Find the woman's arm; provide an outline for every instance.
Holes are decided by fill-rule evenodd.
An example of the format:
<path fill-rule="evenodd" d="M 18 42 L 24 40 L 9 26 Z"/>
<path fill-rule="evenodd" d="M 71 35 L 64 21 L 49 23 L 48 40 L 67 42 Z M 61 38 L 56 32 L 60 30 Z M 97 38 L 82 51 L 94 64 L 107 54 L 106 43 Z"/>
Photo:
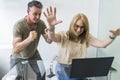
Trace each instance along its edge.
<path fill-rule="evenodd" d="M 56 25 L 62 22 L 61 20 L 57 20 L 56 17 L 56 9 L 55 7 L 53 11 L 51 5 L 49 9 L 47 7 L 46 12 L 47 10 L 46 14 L 44 11 L 44 14 L 46 18 L 49 25 L 47 32 L 48 30 L 48 36 L 51 40 L 55 42 L 59 42 L 60 40 L 60 35 L 56 34 L 55 33 L 55 25 Z"/>
<path fill-rule="evenodd" d="M 112 39 L 109 37 L 105 38 L 104 40 L 100 40 L 96 38 L 92 39 L 91 40 L 91 46 L 98 48 L 105 48 L 109 45 L 115 40 L 113 39 Z"/>
<path fill-rule="evenodd" d="M 56 42 L 60 42 L 60 35 L 55 33 L 55 30 L 53 29 L 54 30 L 48 29 L 48 36 L 52 41 Z"/>
<path fill-rule="evenodd" d="M 120 36 L 120 27 L 115 30 L 110 30 L 111 34 L 112 35 L 108 35 L 110 36 L 104 39 L 105 40 L 100 40 L 96 38 L 90 40 L 91 42 L 91 46 L 93 46 L 99 48 L 105 48 L 113 42 L 117 36 Z"/>

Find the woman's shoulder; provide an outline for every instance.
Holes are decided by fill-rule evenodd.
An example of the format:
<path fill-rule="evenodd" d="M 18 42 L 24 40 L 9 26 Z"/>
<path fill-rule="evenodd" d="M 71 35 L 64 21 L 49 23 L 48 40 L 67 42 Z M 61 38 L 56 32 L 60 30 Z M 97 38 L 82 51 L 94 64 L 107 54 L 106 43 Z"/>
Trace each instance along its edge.
<path fill-rule="evenodd" d="M 63 36 L 66 36 L 67 38 L 68 34 L 66 31 L 60 31 L 57 33 Z"/>
<path fill-rule="evenodd" d="M 88 38 L 89 36 L 89 40 L 90 38 L 94 38 L 94 37 L 90 32 Z"/>
<path fill-rule="evenodd" d="M 66 31 L 59 31 L 58 34 L 61 34 L 65 35 L 66 33 Z"/>
<path fill-rule="evenodd" d="M 62 37 L 60 38 L 68 39 L 69 37 L 67 32 L 65 31 L 59 31 L 58 34 Z"/>

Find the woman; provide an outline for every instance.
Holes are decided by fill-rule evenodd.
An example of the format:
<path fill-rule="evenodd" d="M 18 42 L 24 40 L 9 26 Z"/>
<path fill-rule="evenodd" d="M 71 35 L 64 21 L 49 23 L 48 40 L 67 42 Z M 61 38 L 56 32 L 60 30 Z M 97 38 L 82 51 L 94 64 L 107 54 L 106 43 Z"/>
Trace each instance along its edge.
<path fill-rule="evenodd" d="M 120 35 L 120 28 L 119 28 L 115 30 L 110 30 L 111 34 L 111 35 L 104 40 L 100 40 L 96 38 L 90 34 L 89 29 L 89 23 L 87 18 L 83 13 L 79 13 L 74 16 L 70 24 L 70 26 L 68 30 L 69 31 L 63 32 L 65 31 L 58 32 L 60 33 L 55 33 L 55 25 L 60 23 L 63 22 L 59 20 L 58 22 L 56 19 L 56 9 L 55 7 L 54 12 L 53 14 L 52 7 L 49 8 L 51 9 L 47 9 L 47 13 L 44 12 L 45 17 L 46 17 L 49 24 L 48 33 L 49 38 L 55 42 L 58 43 L 59 49 L 58 55 L 56 59 L 57 60 L 56 73 L 58 77 L 59 80 L 83 80 L 85 79 L 81 79 L 69 78 L 69 77 L 66 73 L 64 69 L 66 67 L 68 67 L 69 68 L 71 64 L 72 60 L 72 59 L 77 58 L 86 58 L 86 52 L 88 47 L 91 46 L 98 48 L 104 48 L 106 47 L 113 42 L 115 38 L 119 35 Z"/>

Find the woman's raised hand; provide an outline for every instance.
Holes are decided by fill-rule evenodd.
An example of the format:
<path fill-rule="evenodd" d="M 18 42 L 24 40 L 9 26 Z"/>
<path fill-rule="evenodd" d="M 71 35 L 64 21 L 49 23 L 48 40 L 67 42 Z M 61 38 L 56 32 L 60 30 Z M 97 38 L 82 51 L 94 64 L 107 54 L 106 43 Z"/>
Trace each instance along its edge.
<path fill-rule="evenodd" d="M 44 11 L 44 14 L 50 27 L 52 27 L 62 22 L 62 20 L 57 20 L 56 17 L 56 8 L 54 8 L 54 11 L 50 5 L 49 10 L 47 7 L 46 12 L 46 14 Z"/>
<path fill-rule="evenodd" d="M 119 27 L 115 30 L 110 30 L 111 33 L 116 37 L 116 36 L 120 36 L 120 27 Z"/>

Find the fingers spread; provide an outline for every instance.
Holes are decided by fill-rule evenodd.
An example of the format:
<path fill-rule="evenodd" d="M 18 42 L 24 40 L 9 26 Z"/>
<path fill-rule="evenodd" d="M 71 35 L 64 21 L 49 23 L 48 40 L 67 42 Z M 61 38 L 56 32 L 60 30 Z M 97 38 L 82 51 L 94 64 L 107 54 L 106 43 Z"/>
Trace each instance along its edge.
<path fill-rule="evenodd" d="M 50 5 L 50 15 L 53 15 L 52 7 Z"/>
<path fill-rule="evenodd" d="M 47 16 L 47 15 L 44 11 L 43 13 L 46 18 Z"/>
<path fill-rule="evenodd" d="M 54 16 L 56 16 L 56 7 L 54 7 Z"/>

